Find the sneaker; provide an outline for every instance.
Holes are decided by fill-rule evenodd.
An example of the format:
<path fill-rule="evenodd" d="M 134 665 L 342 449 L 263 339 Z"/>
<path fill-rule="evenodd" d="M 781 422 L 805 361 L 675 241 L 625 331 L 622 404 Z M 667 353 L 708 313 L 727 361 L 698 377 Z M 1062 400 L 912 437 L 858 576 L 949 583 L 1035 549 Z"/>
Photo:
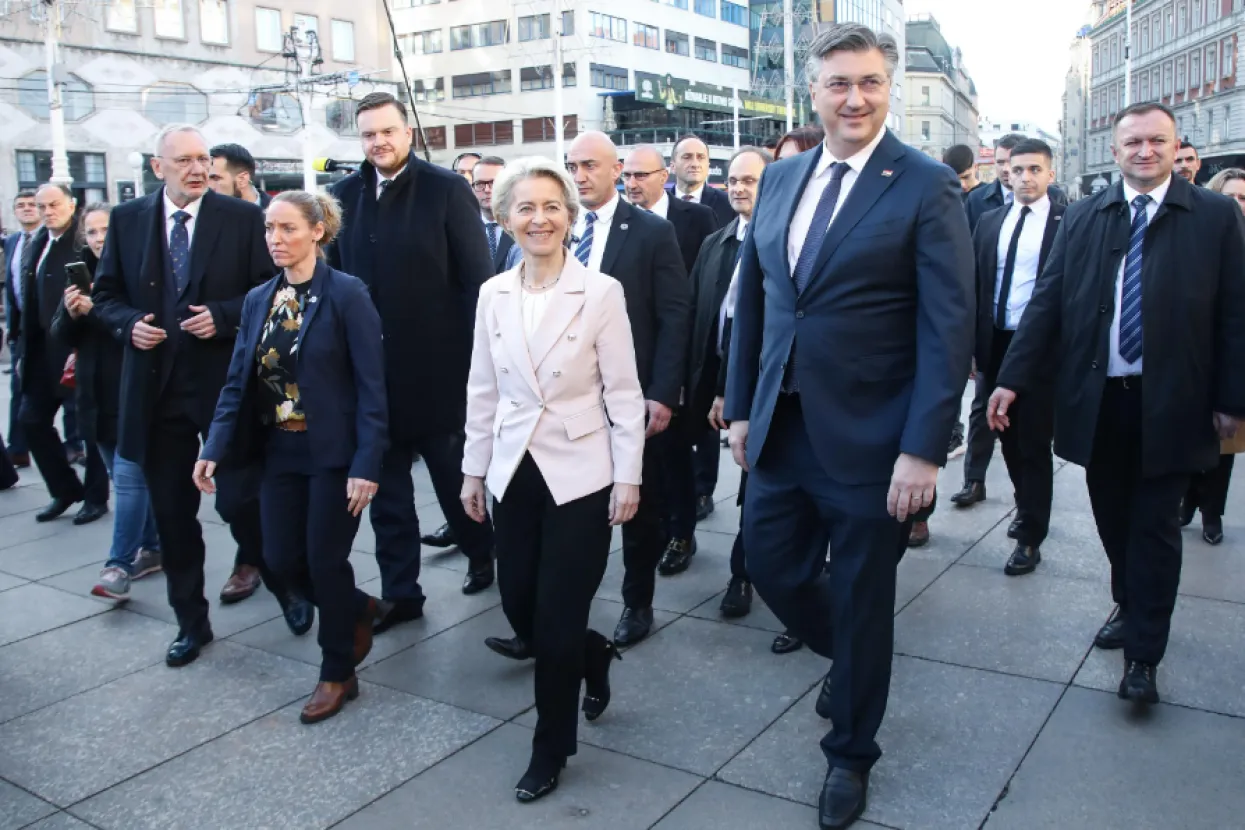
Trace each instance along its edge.
<path fill-rule="evenodd" d="M 91 591 L 91 595 L 122 601 L 128 600 L 131 580 L 130 576 L 124 569 L 114 566 L 103 568 L 98 582 Z"/>
<path fill-rule="evenodd" d="M 966 454 L 966 447 L 962 437 L 957 434 L 953 434 L 949 442 L 948 451 L 948 460 L 956 458 Z"/>
<path fill-rule="evenodd" d="M 162 570 L 162 555 L 160 551 L 139 548 L 132 562 L 132 580 L 138 580 Z"/>

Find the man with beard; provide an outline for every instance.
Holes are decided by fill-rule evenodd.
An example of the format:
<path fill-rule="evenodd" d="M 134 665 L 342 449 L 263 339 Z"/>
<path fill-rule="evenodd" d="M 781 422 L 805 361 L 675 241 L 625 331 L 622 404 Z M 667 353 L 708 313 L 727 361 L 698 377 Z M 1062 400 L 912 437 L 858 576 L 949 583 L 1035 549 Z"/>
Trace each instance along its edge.
<path fill-rule="evenodd" d="M 256 164 L 252 155 L 245 147 L 233 143 L 217 145 L 210 150 L 212 165 L 208 179 L 210 188 L 221 195 L 239 198 L 257 205 L 262 209 L 266 209 L 271 200 L 267 193 L 259 190 L 253 184 L 256 171 Z"/>

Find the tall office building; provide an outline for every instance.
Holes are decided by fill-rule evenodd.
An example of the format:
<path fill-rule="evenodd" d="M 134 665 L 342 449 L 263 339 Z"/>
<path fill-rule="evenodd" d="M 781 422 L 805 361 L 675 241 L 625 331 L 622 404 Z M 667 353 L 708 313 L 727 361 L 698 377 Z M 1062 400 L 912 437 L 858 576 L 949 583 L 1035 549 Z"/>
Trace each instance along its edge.
<path fill-rule="evenodd" d="M 978 111 L 977 90 L 964 64 L 961 49 L 950 47 L 933 15 L 924 14 L 908 20 L 906 25 L 905 86 L 908 93 L 904 115 L 903 141 L 940 160 L 943 154 L 952 145 L 965 144 L 977 151 L 978 145 Z"/>

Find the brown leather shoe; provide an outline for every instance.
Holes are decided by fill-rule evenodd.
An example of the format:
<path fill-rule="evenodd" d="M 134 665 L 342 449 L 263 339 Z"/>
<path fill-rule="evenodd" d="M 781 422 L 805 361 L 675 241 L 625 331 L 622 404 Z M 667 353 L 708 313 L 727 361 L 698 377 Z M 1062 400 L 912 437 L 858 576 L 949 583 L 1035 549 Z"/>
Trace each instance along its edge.
<path fill-rule="evenodd" d="M 358 666 L 369 654 L 373 645 L 373 624 L 378 612 L 377 600 L 369 595 L 366 602 L 364 610 L 355 624 L 353 652 L 354 665 Z"/>
<path fill-rule="evenodd" d="M 255 593 L 262 581 L 258 567 L 247 565 L 237 565 L 222 588 L 220 594 L 220 602 L 227 604 L 231 604 L 247 599 Z"/>
<path fill-rule="evenodd" d="M 20 469 L 30 468 L 31 464 L 31 459 L 29 453 L 20 453 L 11 455 L 11 460 L 15 468 Z"/>
<path fill-rule="evenodd" d="M 317 684 L 310 699 L 301 711 L 300 720 L 303 724 L 313 724 L 331 718 L 340 712 L 347 701 L 355 700 L 359 694 L 359 686 L 357 677 L 353 676 L 343 683 L 326 682 L 322 681 Z"/>

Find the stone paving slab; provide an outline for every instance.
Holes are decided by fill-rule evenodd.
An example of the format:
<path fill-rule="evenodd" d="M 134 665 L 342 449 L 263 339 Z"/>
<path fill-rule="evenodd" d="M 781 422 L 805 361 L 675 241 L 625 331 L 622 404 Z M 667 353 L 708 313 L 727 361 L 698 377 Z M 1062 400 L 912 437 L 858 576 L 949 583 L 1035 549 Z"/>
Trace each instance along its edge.
<path fill-rule="evenodd" d="M 91 830 L 92 826 L 76 818 L 68 812 L 61 812 L 28 826 L 27 830 Z"/>
<path fill-rule="evenodd" d="M 314 828 L 330 826 L 496 727 L 499 721 L 365 683 L 358 699 L 334 719 L 309 727 L 298 723 L 301 700 L 235 730 L 73 807 L 74 812 L 104 830 L 251 830 L 255 828 Z M 211 787 L 195 786 L 193 782 L 211 782 Z M 309 692 L 315 679 L 308 680 L 304 689 Z"/>
<path fill-rule="evenodd" d="M 729 558 L 734 536 L 705 532 L 701 529 L 712 517 L 697 529 L 698 552 L 692 559 L 689 568 L 682 573 L 669 577 L 658 576 L 654 599 L 654 608 L 680 614 L 686 613 L 696 608 L 718 593 L 724 590 L 730 579 Z M 619 602 L 623 601 L 621 590 L 625 569 L 622 553 L 611 554 L 597 597 Z"/>
<path fill-rule="evenodd" d="M 56 807 L 5 781 L 0 780 L 0 830 L 17 830 L 25 827 L 42 818 L 53 814 L 57 811 Z"/>
<path fill-rule="evenodd" d="M 818 814 L 815 808 L 716 781 L 707 781 L 669 814 L 654 826 L 653 830 L 752 830 L 757 827 L 772 830 L 809 830 L 818 826 Z M 862 820 L 852 826 L 861 830 L 871 830 L 882 826 Z"/>
<path fill-rule="evenodd" d="M 104 607 L 83 597 L 73 595 L 42 585 L 32 583 L 15 587 L 0 593 L 0 646 L 42 633 L 106 611 Z"/>
<path fill-rule="evenodd" d="M 29 583 L 28 580 L 8 574 L 0 572 L 0 592 Z"/>

